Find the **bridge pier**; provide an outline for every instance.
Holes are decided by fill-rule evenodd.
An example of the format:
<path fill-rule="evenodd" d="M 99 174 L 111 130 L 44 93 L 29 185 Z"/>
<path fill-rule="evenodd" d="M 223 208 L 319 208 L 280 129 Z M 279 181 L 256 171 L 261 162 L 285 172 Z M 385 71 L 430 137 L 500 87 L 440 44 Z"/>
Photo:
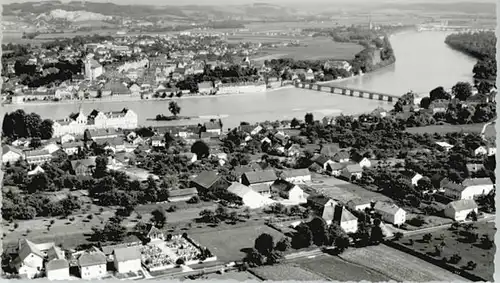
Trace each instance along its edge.
<path fill-rule="evenodd" d="M 364 97 L 364 94 L 361 90 L 359 93 L 359 97 L 362 98 Z"/>
<path fill-rule="evenodd" d="M 392 96 L 388 96 L 388 100 L 386 101 L 391 102 L 393 101 L 393 97 Z"/>
<path fill-rule="evenodd" d="M 381 94 L 379 94 L 379 100 L 383 101 L 384 96 Z"/>
<path fill-rule="evenodd" d="M 317 85 L 317 90 L 320 91 L 322 90 L 322 86 L 321 85 Z"/>
<path fill-rule="evenodd" d="M 342 89 L 342 95 L 346 95 L 346 89 Z"/>
<path fill-rule="evenodd" d="M 335 89 L 334 87 L 330 87 L 330 93 L 334 93 Z"/>
<path fill-rule="evenodd" d="M 350 96 L 354 96 L 354 90 L 350 90 Z"/>
<path fill-rule="evenodd" d="M 311 82 L 309 85 L 309 89 L 313 89 L 313 84 Z"/>
<path fill-rule="evenodd" d="M 369 93 L 369 99 L 373 99 L 373 93 Z"/>

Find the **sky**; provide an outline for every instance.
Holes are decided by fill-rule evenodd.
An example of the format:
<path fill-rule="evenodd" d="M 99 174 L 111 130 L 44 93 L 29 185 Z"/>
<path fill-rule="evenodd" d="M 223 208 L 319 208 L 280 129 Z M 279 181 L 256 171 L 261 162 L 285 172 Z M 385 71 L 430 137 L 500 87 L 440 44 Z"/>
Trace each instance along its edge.
<path fill-rule="evenodd" d="M 236 4 L 234 5 L 249 4 L 259 2 L 265 2 L 265 3 L 282 5 L 291 4 L 303 4 L 307 2 L 308 5 L 315 4 L 331 5 L 340 4 L 356 4 L 361 5 L 367 3 L 373 4 L 377 2 L 382 3 L 393 2 L 401 4 L 406 3 L 416 3 L 435 2 L 435 0 L 360 0 L 310 0 L 306 1 L 302 0 L 227 0 L 181 0 L 183 1 L 175 0 L 143 0 L 139 1 L 135 0 L 92 0 L 88 2 L 109 2 L 126 5 L 133 5 L 139 3 L 149 5 L 189 5 L 193 4 L 204 5 L 227 5 Z M 486 2 L 495 3 L 495 0 L 439 0 L 439 3 L 473 2 Z M 0 0 L 0 2 L 5 4 L 9 3 L 32 2 L 36 2 L 33 0 Z M 63 0 L 63 2 L 71 2 L 67 0 Z"/>

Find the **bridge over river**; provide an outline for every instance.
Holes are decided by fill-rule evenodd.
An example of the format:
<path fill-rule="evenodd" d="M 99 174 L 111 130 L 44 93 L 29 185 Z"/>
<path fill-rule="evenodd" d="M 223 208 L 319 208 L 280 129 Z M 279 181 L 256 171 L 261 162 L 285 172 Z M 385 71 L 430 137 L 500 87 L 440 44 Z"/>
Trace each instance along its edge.
<path fill-rule="evenodd" d="M 391 94 L 377 92 L 346 87 L 327 85 L 323 85 L 316 83 L 305 83 L 297 82 L 294 87 L 300 88 L 321 91 L 333 94 L 338 94 L 348 96 L 364 98 L 373 100 L 377 100 L 391 102 L 396 102 L 400 96 Z"/>

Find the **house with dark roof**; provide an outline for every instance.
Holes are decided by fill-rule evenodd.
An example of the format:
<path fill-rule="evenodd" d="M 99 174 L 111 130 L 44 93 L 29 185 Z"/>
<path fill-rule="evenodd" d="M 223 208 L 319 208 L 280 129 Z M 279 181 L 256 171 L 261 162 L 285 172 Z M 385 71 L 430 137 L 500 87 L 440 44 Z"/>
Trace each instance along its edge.
<path fill-rule="evenodd" d="M 71 163 L 72 169 L 75 175 L 80 176 L 88 176 L 92 175 L 96 165 L 95 158 L 86 158 L 88 159 L 72 160 Z"/>
<path fill-rule="evenodd" d="M 331 163 L 335 163 L 328 157 L 320 154 L 321 155 L 316 155 L 311 158 L 312 163 L 313 161 L 313 165 L 316 164 L 321 170 L 322 171 L 326 171 L 327 169 L 327 165 Z"/>
<path fill-rule="evenodd" d="M 348 152 L 346 151 L 340 151 L 336 153 L 335 153 L 332 159 L 334 161 L 340 163 L 349 162 L 350 158 L 350 156 Z"/>
<path fill-rule="evenodd" d="M 216 133 L 219 135 L 223 134 L 222 133 L 222 123 L 220 120 L 216 122 L 214 121 L 212 121 L 204 123 L 204 126 L 206 130 L 206 132 Z"/>
<path fill-rule="evenodd" d="M 332 162 L 327 164 L 326 172 L 332 176 L 338 177 L 341 175 L 342 171 L 348 164 L 346 163 L 336 163 Z"/>
<path fill-rule="evenodd" d="M 153 226 L 152 225 L 149 231 L 146 236 L 146 237 L 150 239 L 151 243 L 153 241 L 164 241 L 165 239 L 164 233 L 160 230 L 157 228 Z"/>
<path fill-rule="evenodd" d="M 281 179 L 282 178 L 287 181 L 293 183 L 300 183 L 307 182 L 311 181 L 311 172 L 306 168 L 304 169 L 296 169 L 284 170 L 281 175 Z"/>
<path fill-rule="evenodd" d="M 447 204 L 444 210 L 444 215 L 456 221 L 462 221 L 466 220 L 469 215 L 473 212 L 478 213 L 478 207 L 476 203 L 473 199 L 463 199 L 455 201 L 454 201 Z"/>
<path fill-rule="evenodd" d="M 141 254 L 139 246 L 132 246 L 128 247 L 122 247 L 118 248 L 113 251 L 114 261 L 113 259 L 115 269 L 119 273 L 138 272 L 141 268 Z"/>
<path fill-rule="evenodd" d="M 371 166 L 371 161 L 366 157 L 358 153 L 355 153 L 351 155 L 350 159 L 354 162 L 358 164 L 363 168 L 370 168 Z"/>
<path fill-rule="evenodd" d="M 444 189 L 444 194 L 448 197 L 456 200 L 467 199 L 473 199 L 478 196 L 482 195 L 486 195 L 491 192 L 495 188 L 490 178 L 470 178 L 464 180 L 460 185 L 451 181 L 445 182 L 442 181 L 443 184 L 442 189 Z"/>
<path fill-rule="evenodd" d="M 361 166 L 358 164 L 349 164 L 344 167 L 341 172 L 341 176 L 346 179 L 351 181 L 357 179 L 361 178 L 363 170 Z"/>
<path fill-rule="evenodd" d="M 170 202 L 174 202 L 187 201 L 196 196 L 198 196 L 198 191 L 195 187 L 191 188 L 179 189 L 170 190 L 168 199 Z"/>
<path fill-rule="evenodd" d="M 270 186 L 277 178 L 276 173 L 272 170 L 264 170 L 266 171 L 261 171 L 247 172 L 242 175 L 242 184 L 253 188 L 254 187 L 258 185 L 265 185 Z"/>
<path fill-rule="evenodd" d="M 30 279 L 42 273 L 43 266 L 45 255 L 36 244 L 26 239 L 20 239 L 19 241 L 17 255 L 11 263 L 10 262 L 11 267 L 15 268 L 20 275 L 25 276 Z"/>
<path fill-rule="evenodd" d="M 328 157 L 332 158 L 338 153 L 342 150 L 341 149 L 338 143 L 331 143 L 329 144 L 323 144 L 322 143 L 321 148 L 319 153 Z"/>
<path fill-rule="evenodd" d="M 103 277 L 107 275 L 107 267 L 106 269 L 107 260 L 105 254 L 97 248 L 94 247 L 81 254 L 78 258 L 78 266 L 80 273 L 80 277 L 83 279 L 98 279 Z"/>
<path fill-rule="evenodd" d="M 371 201 L 365 199 L 359 198 L 349 200 L 346 204 L 348 208 L 349 207 L 351 210 L 364 211 L 366 209 L 371 207 Z"/>
<path fill-rule="evenodd" d="M 226 188 L 228 187 L 228 183 L 215 172 L 213 171 L 203 171 L 194 178 L 191 183 L 192 183 L 192 187 L 196 188 L 199 191 L 209 191 L 213 190 L 217 187 L 221 187 Z"/>
<path fill-rule="evenodd" d="M 277 179 L 271 186 L 271 191 L 278 193 L 280 197 L 288 200 L 282 204 L 295 205 L 307 203 L 307 195 L 299 186 L 287 181 L 283 179 Z"/>
<path fill-rule="evenodd" d="M 2 163 L 5 164 L 9 163 L 12 164 L 16 162 L 24 157 L 24 155 L 23 151 L 12 146 L 7 145 L 3 145 L 2 148 Z"/>

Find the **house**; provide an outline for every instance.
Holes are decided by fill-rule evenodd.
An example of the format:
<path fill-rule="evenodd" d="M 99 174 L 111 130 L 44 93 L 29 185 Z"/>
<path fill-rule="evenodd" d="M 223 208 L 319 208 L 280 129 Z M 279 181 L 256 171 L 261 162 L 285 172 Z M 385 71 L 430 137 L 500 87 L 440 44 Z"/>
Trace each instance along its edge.
<path fill-rule="evenodd" d="M 462 199 L 460 200 L 454 201 L 447 204 L 444 210 L 444 215 L 447 217 L 452 219 L 456 221 L 465 221 L 472 211 L 476 213 L 478 212 L 478 207 L 476 203 L 473 199 Z"/>
<path fill-rule="evenodd" d="M 271 190 L 278 193 L 280 197 L 281 197 L 287 200 L 286 204 L 295 205 L 307 203 L 307 197 L 303 190 L 298 186 L 292 183 L 282 179 L 277 179 L 271 186 Z"/>
<path fill-rule="evenodd" d="M 11 262 L 11 266 L 17 270 L 18 274 L 23 275 L 30 279 L 31 279 L 41 274 L 43 266 L 45 255 L 39 248 L 36 244 L 26 239 L 21 239 L 19 242 L 18 254 L 16 258 Z"/>
<path fill-rule="evenodd" d="M 413 186 L 417 186 L 418 185 L 418 181 L 424 177 L 420 174 L 415 172 L 407 171 L 402 173 L 406 178 L 407 179 L 411 182 Z"/>
<path fill-rule="evenodd" d="M 69 143 L 65 143 L 61 146 L 63 150 L 66 154 L 70 156 L 70 155 L 77 154 L 79 150 L 79 148 L 83 148 L 84 146 L 83 142 L 67 142 Z"/>
<path fill-rule="evenodd" d="M 274 133 L 274 137 L 278 142 L 280 144 L 283 146 L 286 145 L 289 139 L 289 137 L 284 133 L 280 131 L 275 134 Z"/>
<path fill-rule="evenodd" d="M 46 171 L 44 170 L 39 166 L 41 165 L 37 165 L 34 169 L 28 172 L 27 175 L 30 176 L 36 175 L 38 174 L 43 173 Z"/>
<path fill-rule="evenodd" d="M 443 149 L 448 152 L 450 150 L 454 147 L 454 146 L 446 142 L 436 142 L 437 145 Z"/>
<path fill-rule="evenodd" d="M 249 133 L 253 136 L 257 135 L 259 133 L 263 130 L 262 126 L 259 125 L 253 129 L 253 130 Z"/>
<path fill-rule="evenodd" d="M 332 160 L 338 163 L 340 163 L 349 162 L 350 158 L 349 153 L 346 151 L 342 151 L 338 152 L 333 156 Z"/>
<path fill-rule="evenodd" d="M 479 163 L 480 164 L 472 163 L 468 163 L 467 165 L 466 163 L 467 171 L 470 173 L 468 174 L 475 173 L 485 170 L 483 169 L 485 169 L 484 165 Z"/>
<path fill-rule="evenodd" d="M 72 169 L 76 176 L 91 176 L 93 173 L 94 169 L 96 165 L 95 158 L 86 158 L 88 159 L 72 160 L 71 163 Z"/>
<path fill-rule="evenodd" d="M 11 143 L 13 145 L 11 146 L 18 147 L 29 147 L 30 142 L 31 141 L 25 138 L 20 138 L 16 140 Z"/>
<path fill-rule="evenodd" d="M 358 164 L 363 168 L 370 168 L 371 166 L 371 162 L 369 159 L 358 153 L 356 153 L 352 155 L 351 158 L 352 161 Z"/>
<path fill-rule="evenodd" d="M 338 143 L 332 143 L 330 144 L 325 144 L 321 145 L 321 148 L 319 153 L 328 157 L 332 158 L 338 153 L 342 150 L 341 149 Z"/>
<path fill-rule="evenodd" d="M 334 163 L 331 159 L 324 155 L 315 155 L 311 160 L 312 162 L 320 167 L 322 171 L 326 171 L 327 169 L 328 164 Z"/>
<path fill-rule="evenodd" d="M 146 237 L 150 239 L 151 242 L 156 241 L 164 241 L 165 239 L 164 233 L 160 230 L 157 228 L 153 226 L 151 226 L 150 230 L 147 234 Z"/>
<path fill-rule="evenodd" d="M 249 187 L 244 185 L 237 182 L 233 182 L 227 190 L 241 199 L 243 205 L 248 207 L 251 209 L 255 209 L 270 205 L 274 203 L 274 201 L 268 198 L 263 196 Z"/>
<path fill-rule="evenodd" d="M 371 202 L 360 198 L 357 198 L 349 200 L 346 204 L 346 206 L 352 210 L 363 211 L 366 209 L 371 207 Z"/>
<path fill-rule="evenodd" d="M 198 92 L 201 94 L 211 94 L 213 93 L 215 89 L 213 83 L 214 82 L 200 82 L 202 83 L 198 83 Z"/>
<path fill-rule="evenodd" d="M 87 251 L 86 251 L 79 256 L 77 262 L 80 273 L 81 278 L 86 280 L 93 279 L 98 279 L 103 277 L 107 275 L 107 271 L 106 267 L 107 261 L 105 254 L 97 248 L 94 247 Z"/>
<path fill-rule="evenodd" d="M 52 159 L 52 155 L 46 150 L 32 150 L 30 151 L 25 151 L 24 153 L 26 157 L 26 160 L 29 164 L 40 165 L 50 161 Z"/>
<path fill-rule="evenodd" d="M 198 189 L 198 191 L 210 191 L 217 187 L 223 187 L 227 188 L 227 184 L 225 180 L 219 176 L 216 172 L 212 171 L 203 171 L 193 180 L 192 181 L 192 186 Z"/>
<path fill-rule="evenodd" d="M 131 246 L 129 247 L 124 247 L 118 248 L 113 251 L 114 262 L 114 266 L 117 272 L 120 273 L 136 272 L 142 269 L 141 258 L 141 254 L 139 246 Z"/>
<path fill-rule="evenodd" d="M 335 210 L 332 221 L 333 223 L 337 223 L 346 233 L 356 233 L 358 228 L 358 220 L 356 216 L 355 216 L 343 206 L 341 205 L 335 205 Z"/>
<path fill-rule="evenodd" d="M 381 219 L 385 222 L 391 223 L 395 225 L 400 225 L 406 222 L 406 212 L 393 203 L 383 202 L 376 202 L 374 206 L 374 211 L 380 214 L 381 215 Z"/>
<path fill-rule="evenodd" d="M 346 163 L 333 163 L 333 162 L 327 164 L 326 172 L 333 176 L 338 177 L 341 175 L 342 171 L 347 165 Z"/>
<path fill-rule="evenodd" d="M 45 144 L 42 149 L 47 151 L 50 153 L 48 154 L 52 154 L 57 151 L 60 150 L 59 144 L 58 146 L 55 142 L 50 142 L 46 144 Z"/>
<path fill-rule="evenodd" d="M 74 142 L 76 139 L 74 135 L 70 134 L 65 134 L 60 137 L 60 140 L 61 144 L 72 142 Z"/>
<path fill-rule="evenodd" d="M 187 188 L 183 189 L 178 189 L 170 190 L 168 199 L 170 202 L 174 202 L 187 201 L 194 197 L 194 196 L 198 196 L 198 192 L 196 188 Z"/>
<path fill-rule="evenodd" d="M 314 196 L 309 196 L 307 200 L 307 205 L 314 211 L 319 215 L 329 224 L 331 223 L 335 211 L 335 207 L 337 204 L 337 202 L 330 198 L 326 197 L 322 195 L 312 195 Z"/>
<path fill-rule="evenodd" d="M 47 279 L 52 281 L 53 280 L 68 280 L 70 277 L 69 268 L 69 264 L 67 260 L 63 258 L 61 259 L 53 259 L 47 262 L 46 267 L 45 266 L 46 271 Z"/>
<path fill-rule="evenodd" d="M 482 195 L 486 195 L 493 190 L 494 186 L 490 178 L 469 178 L 471 179 L 466 179 L 460 184 L 455 183 L 450 181 L 443 183 L 442 188 L 444 191 L 445 196 L 458 200 L 465 199 L 473 199 L 477 196 Z"/>
<path fill-rule="evenodd" d="M 206 130 L 206 132 L 212 133 L 216 133 L 217 135 L 221 135 L 222 133 L 222 125 L 221 121 L 217 122 L 212 121 L 210 122 L 204 123 L 204 126 Z"/>
<path fill-rule="evenodd" d="M 477 148 L 473 149 L 474 155 L 474 156 L 478 156 L 487 155 L 488 153 L 488 149 L 484 146 L 478 146 Z"/>
<path fill-rule="evenodd" d="M 496 147 L 494 147 L 490 146 L 489 148 L 488 146 L 488 156 L 491 156 L 496 154 Z"/>
<path fill-rule="evenodd" d="M 307 169 L 292 169 L 290 170 L 286 170 L 282 172 L 281 178 L 282 178 L 287 181 L 293 183 L 297 183 L 310 182 L 311 180 L 311 174 L 309 170 Z"/>
<path fill-rule="evenodd" d="M 291 157 L 299 157 L 302 151 L 301 150 L 300 146 L 297 144 L 289 144 L 289 145 L 285 147 L 286 152 L 286 156 Z"/>
<path fill-rule="evenodd" d="M 165 147 L 166 144 L 163 137 L 159 136 L 153 136 L 151 139 L 151 146 L 154 147 Z"/>
<path fill-rule="evenodd" d="M 341 176 L 348 180 L 352 181 L 361 178 L 363 170 L 361 166 L 358 164 L 349 164 L 344 167 L 341 172 Z"/>
<path fill-rule="evenodd" d="M 23 158 L 24 154 L 23 151 L 11 146 L 7 145 L 3 145 L 2 148 L 2 163 L 4 164 L 8 164 L 6 163 L 12 164 Z"/>
<path fill-rule="evenodd" d="M 254 187 L 257 185 L 264 185 L 269 186 L 278 178 L 273 170 L 264 170 L 266 171 L 261 171 L 247 172 L 242 175 L 242 184 L 250 187 Z"/>

